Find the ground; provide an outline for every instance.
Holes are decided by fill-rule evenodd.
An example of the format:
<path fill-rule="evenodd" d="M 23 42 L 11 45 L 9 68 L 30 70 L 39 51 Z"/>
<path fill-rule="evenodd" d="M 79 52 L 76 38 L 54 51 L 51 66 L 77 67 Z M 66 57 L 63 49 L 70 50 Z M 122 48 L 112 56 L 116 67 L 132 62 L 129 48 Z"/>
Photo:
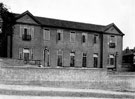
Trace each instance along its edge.
<path fill-rule="evenodd" d="M 1 66 L 0 69 L 0 94 L 1 94 L 0 98 L 1 99 L 5 99 L 5 98 L 1 98 L 2 97 L 6 97 L 6 98 L 7 99 L 10 97 L 8 96 L 14 97 L 14 99 L 18 99 L 18 97 L 21 97 L 21 99 L 30 99 L 28 98 L 35 99 L 39 99 L 45 97 L 46 99 L 50 99 L 51 97 L 49 96 L 53 96 L 53 98 L 58 99 L 78 99 L 81 97 L 85 99 L 90 98 L 104 98 L 115 99 L 113 98 L 120 99 L 134 99 L 135 91 L 135 73 L 133 72 L 109 72 L 105 70 L 93 69 L 79 69 L 69 68 L 71 69 L 65 68 L 44 68 L 24 66 L 25 67 L 6 67 Z M 60 91 L 61 89 L 58 88 L 65 88 L 64 90 Z M 110 94 L 106 92 L 111 91 Z M 47 90 L 42 90 L 42 88 L 46 89 Z M 35 91 L 34 88 L 37 87 Z M 79 92 L 78 93 L 79 90 L 83 90 Z M 16 89 L 16 88 L 20 88 L 21 89 Z M 69 89 L 71 90 L 69 92 L 68 88 Z M 50 90 L 48 89 L 53 88 Z M 114 94 L 111 93 L 116 93 Z"/>

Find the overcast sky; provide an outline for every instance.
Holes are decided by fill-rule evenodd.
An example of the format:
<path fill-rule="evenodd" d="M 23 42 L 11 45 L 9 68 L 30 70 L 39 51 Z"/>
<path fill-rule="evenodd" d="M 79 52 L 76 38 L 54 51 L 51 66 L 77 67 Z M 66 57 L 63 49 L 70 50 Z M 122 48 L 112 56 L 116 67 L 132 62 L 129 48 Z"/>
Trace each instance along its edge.
<path fill-rule="evenodd" d="M 28 10 L 34 15 L 39 16 L 53 18 L 67 20 L 82 22 L 95 24 L 106 25 L 111 23 L 115 23 L 118 27 L 125 35 L 123 41 L 123 48 L 126 48 L 128 45 L 130 49 L 135 47 L 135 4 L 135 0 L 1 0 L 1 2 L 2 2 L 7 5 L 7 6 L 10 10 L 8 11 L 11 11 L 15 13 L 22 13 Z"/>

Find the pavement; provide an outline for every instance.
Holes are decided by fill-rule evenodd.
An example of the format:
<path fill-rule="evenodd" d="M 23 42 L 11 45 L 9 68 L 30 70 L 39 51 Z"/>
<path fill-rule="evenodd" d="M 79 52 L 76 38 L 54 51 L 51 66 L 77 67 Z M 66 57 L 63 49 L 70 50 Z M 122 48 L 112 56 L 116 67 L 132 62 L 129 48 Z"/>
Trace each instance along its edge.
<path fill-rule="evenodd" d="M 25 96 L 29 97 L 27 96 L 44 96 L 49 98 L 47 99 L 51 99 L 49 97 L 51 96 L 56 97 L 60 97 L 58 98 L 54 98 L 57 99 L 64 99 L 64 98 L 59 98 L 61 97 L 65 97 L 65 98 L 66 99 L 66 96 L 67 97 L 71 97 L 69 98 L 72 99 L 79 99 L 79 98 L 80 97 L 85 98 L 91 97 L 91 99 L 95 97 L 96 98 L 104 99 L 104 98 L 108 99 L 112 99 L 116 98 L 121 99 L 125 98 L 126 99 L 135 99 L 135 92 L 121 92 L 111 91 L 95 89 L 76 89 L 62 88 L 58 88 L 44 87 L 36 86 L 20 85 L 8 85 L 0 84 L 0 96 L 3 95 L 3 96 L 6 95 L 10 95 L 14 96 L 13 95 Z M 78 98 L 72 98 L 77 96 Z M 0 98 L 0 99 L 4 99 L 5 98 Z M 38 97 L 37 99 L 39 99 Z M 70 99 L 68 98 L 67 98 L 68 99 Z"/>

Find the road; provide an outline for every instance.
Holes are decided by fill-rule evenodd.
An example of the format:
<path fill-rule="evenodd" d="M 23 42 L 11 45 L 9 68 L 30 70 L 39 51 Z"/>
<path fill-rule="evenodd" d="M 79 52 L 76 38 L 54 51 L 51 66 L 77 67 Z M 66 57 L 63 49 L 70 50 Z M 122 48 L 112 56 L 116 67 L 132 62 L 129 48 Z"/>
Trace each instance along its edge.
<path fill-rule="evenodd" d="M 99 99 L 99 98 L 90 97 L 85 98 L 87 97 L 84 98 L 80 97 L 58 97 L 44 96 L 43 97 L 37 96 L 20 96 L 6 95 L 0 95 L 0 99 Z M 113 98 L 100 98 L 100 99 L 115 99 Z M 116 99 L 118 99 L 118 98 L 114 98 Z M 125 99 L 127 99 L 126 97 Z"/>

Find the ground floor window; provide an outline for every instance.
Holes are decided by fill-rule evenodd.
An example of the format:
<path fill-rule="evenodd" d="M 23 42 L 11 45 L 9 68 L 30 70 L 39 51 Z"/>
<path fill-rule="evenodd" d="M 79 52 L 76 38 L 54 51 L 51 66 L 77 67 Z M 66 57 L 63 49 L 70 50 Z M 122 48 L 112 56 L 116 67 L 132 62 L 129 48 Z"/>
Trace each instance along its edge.
<path fill-rule="evenodd" d="M 63 54 L 62 50 L 58 50 L 57 55 L 57 66 L 62 66 L 63 64 L 63 60 L 62 62 L 63 58 Z"/>
<path fill-rule="evenodd" d="M 71 52 L 70 55 L 70 67 L 74 67 L 75 65 L 75 52 Z"/>
<path fill-rule="evenodd" d="M 86 67 L 87 65 L 87 54 L 85 53 L 83 53 L 82 62 L 82 67 Z"/>
<path fill-rule="evenodd" d="M 44 66 L 50 66 L 50 52 L 48 48 L 45 48 L 44 51 Z"/>
<path fill-rule="evenodd" d="M 93 67 L 96 68 L 98 67 L 98 55 L 99 54 L 95 53 L 93 55 Z"/>
<path fill-rule="evenodd" d="M 25 61 L 33 60 L 33 49 L 31 48 L 19 48 L 19 59 L 23 59 Z"/>
<path fill-rule="evenodd" d="M 114 54 L 110 54 L 109 57 L 109 65 L 115 65 L 115 59 Z"/>
<path fill-rule="evenodd" d="M 24 48 L 23 51 L 23 57 L 24 61 L 29 61 L 30 59 L 30 49 L 28 48 Z"/>

